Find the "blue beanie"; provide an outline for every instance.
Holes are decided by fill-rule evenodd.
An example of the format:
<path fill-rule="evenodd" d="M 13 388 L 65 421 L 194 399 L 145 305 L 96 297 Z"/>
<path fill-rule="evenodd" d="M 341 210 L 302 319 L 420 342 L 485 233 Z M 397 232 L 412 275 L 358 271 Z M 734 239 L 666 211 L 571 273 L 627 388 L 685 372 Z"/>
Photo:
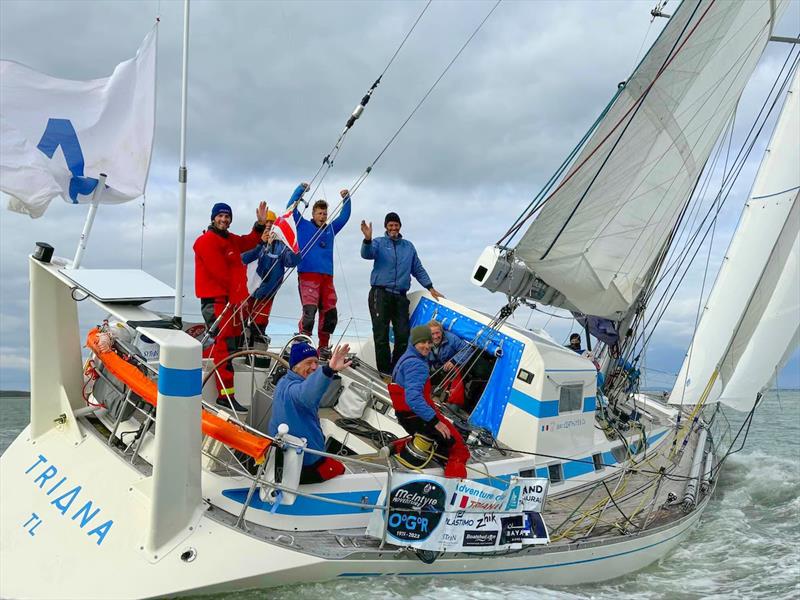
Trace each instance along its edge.
<path fill-rule="evenodd" d="M 292 345 L 290 352 L 289 365 L 292 369 L 300 362 L 310 357 L 318 358 L 318 352 L 309 344 L 305 342 L 299 342 Z"/>
<path fill-rule="evenodd" d="M 227 213 L 232 219 L 232 209 L 228 204 L 220 202 L 215 204 L 214 205 L 211 212 L 211 220 L 213 221 L 215 217 L 219 214 L 223 213 Z"/>

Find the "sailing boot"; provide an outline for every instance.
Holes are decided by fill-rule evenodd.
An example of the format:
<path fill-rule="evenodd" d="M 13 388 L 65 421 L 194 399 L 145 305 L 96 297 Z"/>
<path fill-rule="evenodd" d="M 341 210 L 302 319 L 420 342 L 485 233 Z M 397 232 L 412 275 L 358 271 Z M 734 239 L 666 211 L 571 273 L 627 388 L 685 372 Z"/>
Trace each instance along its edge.
<path fill-rule="evenodd" d="M 216 403 L 217 406 L 226 410 L 238 413 L 247 413 L 248 409 L 237 401 L 234 395 L 228 396 L 221 396 L 217 398 Z"/>

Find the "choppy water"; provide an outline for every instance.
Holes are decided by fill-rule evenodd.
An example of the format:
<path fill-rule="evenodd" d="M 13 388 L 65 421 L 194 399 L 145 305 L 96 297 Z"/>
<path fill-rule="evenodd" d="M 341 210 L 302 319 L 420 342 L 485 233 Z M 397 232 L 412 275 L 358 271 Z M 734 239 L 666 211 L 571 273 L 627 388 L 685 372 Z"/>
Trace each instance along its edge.
<path fill-rule="evenodd" d="M 565 600 L 581 599 L 614 600 L 626 599 L 645 600 L 680 598 L 739 598 L 800 599 L 800 391 L 770 393 L 758 411 L 745 450 L 729 458 L 716 491 L 699 527 L 684 544 L 659 563 L 639 572 L 604 584 L 563 588 L 546 588 L 538 586 L 473 582 L 468 583 L 420 578 L 403 579 L 395 578 L 337 581 L 213 596 L 214 600 L 253 600 L 334 598 L 338 600 L 374 599 L 385 600 L 436 598 L 440 600 L 490 600 L 535 598 Z M 4 450 L 28 421 L 28 399 L 4 398 L 0 400 L 0 453 Z"/>

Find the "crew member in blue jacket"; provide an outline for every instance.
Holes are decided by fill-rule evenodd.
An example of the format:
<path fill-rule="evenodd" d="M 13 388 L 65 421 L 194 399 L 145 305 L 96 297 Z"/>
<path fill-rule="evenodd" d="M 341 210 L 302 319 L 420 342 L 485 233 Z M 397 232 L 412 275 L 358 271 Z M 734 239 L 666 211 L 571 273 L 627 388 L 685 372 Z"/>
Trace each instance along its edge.
<path fill-rule="evenodd" d="M 277 215 L 272 211 L 268 211 L 265 228 L 261 236 L 261 240 L 255 248 L 242 254 L 242 260 L 245 265 L 257 261 L 256 273 L 261 280 L 259 287 L 250 295 L 249 305 L 252 339 L 257 340 L 264 336 L 269 320 L 274 298 L 283 281 L 286 269 L 299 265 L 301 255 L 293 252 L 288 246 L 278 239 L 272 229 Z"/>
<path fill-rule="evenodd" d="M 290 371 L 279 380 L 275 390 L 271 417 L 268 428 L 269 435 L 276 436 L 281 423 L 288 425 L 290 435 L 307 439 L 307 448 L 324 452 L 325 440 L 321 427 L 318 412 L 320 403 L 335 373 L 348 367 L 351 361 L 346 359 L 350 347 L 346 344 L 335 348 L 327 365 L 320 365 L 317 351 L 310 345 L 304 342 L 298 342 L 291 347 L 289 361 Z M 300 484 L 320 483 L 344 473 L 344 464 L 330 457 L 321 457 L 315 454 L 304 453 Z"/>
<path fill-rule="evenodd" d="M 445 477 L 466 478 L 465 464 L 471 455 L 457 429 L 438 409 L 432 399 L 427 359 L 432 345 L 431 329 L 426 325 L 414 327 L 411 333 L 411 343 L 398 361 L 394 369 L 389 390 L 398 423 L 411 435 L 421 434 L 435 441 L 438 447 L 439 454 L 447 454 L 447 461 L 444 472 Z"/>
<path fill-rule="evenodd" d="M 439 321 L 433 320 L 428 324 L 431 331 L 432 339 L 432 344 L 431 351 L 428 355 L 428 362 L 432 371 L 439 370 L 449 371 L 458 366 L 462 365 L 469 357 L 470 346 L 457 335 L 449 331 L 445 331 Z"/>
<path fill-rule="evenodd" d="M 297 227 L 298 241 L 302 258 L 297 270 L 302 312 L 299 327 L 301 333 L 311 336 L 313 331 L 315 318 L 319 309 L 318 335 L 320 352 L 326 355 L 330 353 L 329 342 L 338 320 L 336 305 L 337 299 L 333 278 L 334 268 L 334 239 L 349 220 L 351 213 L 351 204 L 349 191 L 345 189 L 340 191 L 343 202 L 341 214 L 328 224 L 328 203 L 322 199 L 317 200 L 312 207 L 312 220 L 304 219 L 296 206 L 309 186 L 303 182 L 296 189 L 287 206 L 293 206 L 293 217 Z"/>
<path fill-rule="evenodd" d="M 410 287 L 412 275 L 437 300 L 442 296 L 434 287 L 418 256 L 414 245 L 400 234 L 401 222 L 397 213 L 391 212 L 386 215 L 384 222 L 386 233 L 382 238 L 372 239 L 372 224 L 361 221 L 361 230 L 364 238 L 361 250 L 362 258 L 375 261 L 370 278 L 371 287 L 368 300 L 372 326 L 377 368 L 384 375 L 389 374 L 408 346 L 409 328 L 409 302 L 406 295 Z M 389 347 L 389 330 L 390 322 L 394 332 L 394 347 L 391 353 Z"/>

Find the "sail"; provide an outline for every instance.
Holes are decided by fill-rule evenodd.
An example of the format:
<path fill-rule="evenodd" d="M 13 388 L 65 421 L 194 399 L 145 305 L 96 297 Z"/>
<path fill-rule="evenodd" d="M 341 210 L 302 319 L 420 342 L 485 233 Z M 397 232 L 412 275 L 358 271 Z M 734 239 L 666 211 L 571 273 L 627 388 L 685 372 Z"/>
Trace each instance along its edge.
<path fill-rule="evenodd" d="M 715 144 L 727 124 L 767 42 L 774 22 L 788 3 L 784 1 L 729 2 L 718 0 L 686 0 L 677 10 L 577 159 L 564 180 L 548 199 L 514 252 L 535 275 L 556 291 L 552 304 L 607 318 L 619 319 L 629 310 L 644 286 Z"/>
<path fill-rule="evenodd" d="M 768 387 L 798 341 L 800 320 L 800 170 L 800 71 L 796 71 L 771 140 L 760 166 L 751 195 L 729 247 L 670 398 L 672 404 L 697 404 L 708 387 L 706 402 L 720 401 L 739 409 L 750 409 L 757 393 Z"/>

